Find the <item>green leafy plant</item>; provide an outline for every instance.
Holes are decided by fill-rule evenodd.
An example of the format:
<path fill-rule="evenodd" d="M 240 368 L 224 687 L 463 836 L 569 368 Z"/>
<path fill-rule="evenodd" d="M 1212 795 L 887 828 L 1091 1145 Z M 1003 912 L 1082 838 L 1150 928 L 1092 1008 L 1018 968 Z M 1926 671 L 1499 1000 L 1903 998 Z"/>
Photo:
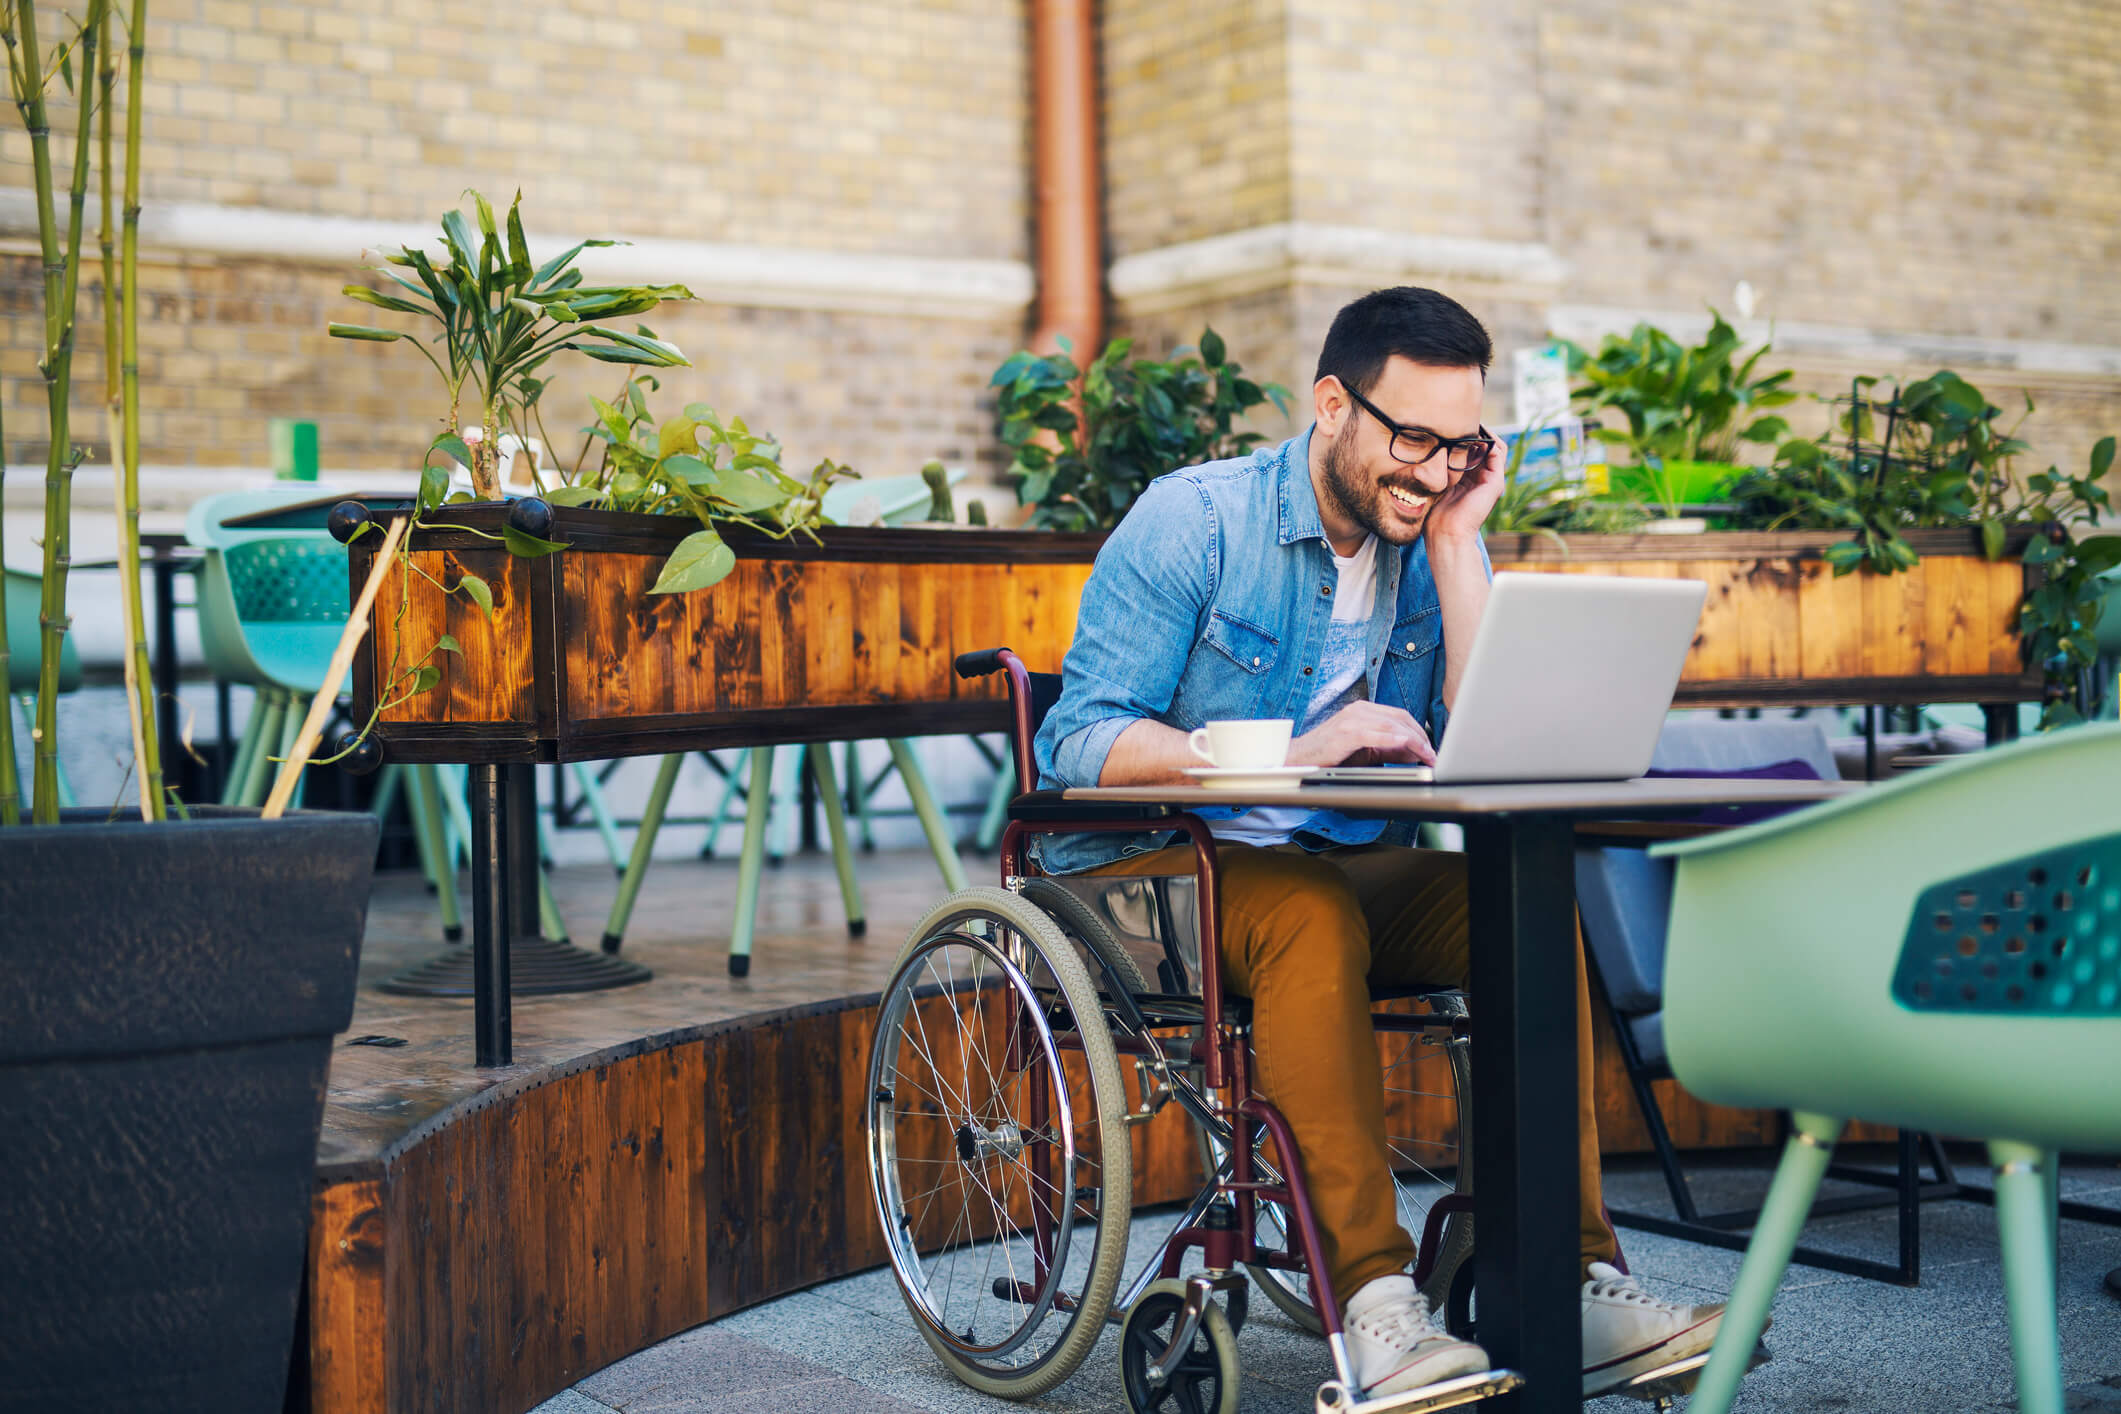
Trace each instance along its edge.
<path fill-rule="evenodd" d="M 770 437 L 753 433 L 739 416 L 725 422 L 705 403 L 688 404 L 680 415 L 657 424 L 651 417 L 646 394 L 659 388 L 651 374 L 630 379 L 616 403 L 591 398 L 598 418 L 585 432 L 584 450 L 566 482 L 543 493 L 552 504 L 696 517 L 703 527 L 680 542 L 666 561 L 650 593 L 680 593 L 710 587 L 733 570 L 736 558 L 715 528 L 720 523 L 742 524 L 776 539 L 799 533 L 816 542 L 825 491 L 838 479 L 859 479 L 856 472 L 827 458 L 802 481 L 782 469 L 779 447 Z M 601 448 L 597 465 L 583 469 L 591 447 Z"/>
<path fill-rule="evenodd" d="M 1133 340 L 1116 338 L 1085 368 L 1078 369 L 1065 342 L 1060 353 L 1042 356 L 1024 350 L 1008 358 L 993 375 L 1001 440 L 1013 454 L 1009 474 L 1017 479 L 1020 502 L 1035 507 L 1029 523 L 1040 528 L 1082 530 L 1114 527 L 1154 478 L 1177 468 L 1242 454 L 1267 439 L 1260 433 L 1234 430 L 1237 419 L 1267 400 L 1287 417 L 1291 395 L 1279 384 L 1250 381 L 1228 356 L 1223 339 L 1210 328 L 1204 331 L 1197 350 L 1181 346 L 1165 362 L 1131 357 Z"/>
<path fill-rule="evenodd" d="M 475 500 L 497 500 L 502 496 L 497 461 L 500 433 L 511 427 L 524 437 L 546 381 L 537 376 L 553 354 L 572 349 L 600 362 L 659 367 L 687 364 L 679 349 L 644 332 L 631 333 L 586 322 L 645 313 L 663 301 L 693 298 L 682 285 L 586 286 L 574 262 L 584 248 L 617 245 L 611 240 L 586 240 L 534 267 L 520 217 L 520 192 L 507 212 L 504 231 L 488 201 L 473 190 L 477 237 L 461 211 L 446 212 L 441 219 L 443 258 L 438 264 L 425 250 L 408 245 L 384 257 L 386 266 L 412 271 L 416 281 L 375 266 L 397 292 L 349 284 L 344 295 L 380 309 L 423 317 L 439 324 L 440 359 L 419 339 L 401 330 L 333 322 L 327 329 L 333 337 L 372 342 L 409 341 L 439 372 L 451 395 L 446 430 L 436 445 L 470 468 Z M 474 447 L 461 436 L 461 404 L 468 382 L 475 397 L 482 435 Z"/>
<path fill-rule="evenodd" d="M 2107 587 L 2099 578 L 2121 564 L 2121 535 L 2079 536 L 2080 530 L 2098 525 L 2099 512 L 2111 509 L 2108 491 L 2100 484 L 2114 463 L 2117 439 L 2107 435 L 2093 447 L 2085 476 L 2071 477 L 2054 467 L 2029 477 L 2018 514 L 2044 531 L 2028 544 L 2021 559 L 2042 572 L 2042 581 L 2020 605 L 2019 625 L 2029 661 L 2043 665 L 2048 686 L 2042 719 L 2043 729 L 2071 725 L 2083 719 L 2084 675 L 2098 655 L 2096 632 Z"/>
<path fill-rule="evenodd" d="M 1571 373 L 1584 381 L 1571 392 L 1587 419 L 1605 411 L 1620 415 L 1624 427 L 1599 427 L 1595 436 L 1630 452 L 1654 498 L 1669 517 L 1679 514 L 1684 484 L 1669 463 L 1730 463 L 1747 443 L 1770 446 L 1789 432 L 1787 421 L 1766 411 L 1793 402 L 1797 395 L 1785 386 L 1794 374 L 1787 369 L 1756 376 L 1758 363 L 1771 349 L 1765 343 L 1740 362 L 1741 336 L 1712 308 L 1712 326 L 1701 344 L 1689 348 L 1661 329 L 1639 322 L 1626 338 L 1608 334 L 1594 355 L 1571 341 L 1562 341 Z"/>
<path fill-rule="evenodd" d="M 2104 588 L 2098 577 L 2121 563 L 2121 536 L 2085 536 L 2113 506 L 2103 482 L 2114 462 L 2115 438 L 2105 437 L 2094 447 L 2084 476 L 2072 476 L 2053 466 L 2018 482 L 2011 463 L 2028 445 L 2017 434 L 2035 407 L 2028 395 L 2022 414 L 2006 429 L 2002 411 L 1959 374 L 1943 370 L 1882 397 L 1875 396 L 1879 378 L 1857 378 L 1833 429 L 1819 438 L 1784 442 L 1771 466 L 1748 473 L 1732 486 L 1736 524 L 1752 529 L 1846 529 L 1851 535 L 1822 552 L 1838 576 L 1864 568 L 1888 575 L 1914 566 L 1920 558 L 1901 532 L 1919 528 L 1970 527 L 1978 531 L 1987 558 L 2001 558 L 2010 526 L 2032 525 L 2040 531 L 2027 544 L 2021 560 L 2040 572 L 2040 582 L 2020 607 L 2019 628 L 2029 662 L 2041 665 L 2048 681 L 2043 727 L 2080 721 L 2081 675 L 2096 659 L 2096 630 Z"/>

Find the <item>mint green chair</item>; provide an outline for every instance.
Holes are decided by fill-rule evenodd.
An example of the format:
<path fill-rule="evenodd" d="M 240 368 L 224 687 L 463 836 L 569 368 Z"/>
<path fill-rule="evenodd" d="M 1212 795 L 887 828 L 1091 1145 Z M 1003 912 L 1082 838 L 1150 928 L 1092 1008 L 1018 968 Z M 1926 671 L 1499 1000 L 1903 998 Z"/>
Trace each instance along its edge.
<path fill-rule="evenodd" d="M 18 776 L 24 796 L 23 811 L 27 818 L 30 775 L 28 764 L 41 657 L 40 623 L 42 587 L 41 576 L 9 568 L 4 574 L 4 590 L 0 590 L 0 602 L 4 602 L 9 652 L 6 692 L 10 705 L 0 710 L 19 710 L 21 720 L 15 733 L 18 755 Z M 82 672 L 72 634 L 62 637 L 58 689 L 63 695 L 80 689 Z M 76 803 L 62 763 L 56 778 L 61 807 Z"/>
<path fill-rule="evenodd" d="M 2121 725 L 2100 724 L 1998 747 L 1850 797 L 1719 836 L 1656 848 L 1677 863 L 1664 986 L 1670 1067 L 1689 1092 L 1716 1105 L 1791 1109 L 1794 1124 L 1709 1361 L 1689 1407 L 1696 1414 L 1725 1414 L 1838 1137 L 1850 1118 L 1986 1140 L 1997 1174 L 1994 1193 L 2022 1414 L 2059 1414 L 2063 1407 L 2055 1306 L 2057 1151 L 2121 1153 L 2121 820 Z"/>

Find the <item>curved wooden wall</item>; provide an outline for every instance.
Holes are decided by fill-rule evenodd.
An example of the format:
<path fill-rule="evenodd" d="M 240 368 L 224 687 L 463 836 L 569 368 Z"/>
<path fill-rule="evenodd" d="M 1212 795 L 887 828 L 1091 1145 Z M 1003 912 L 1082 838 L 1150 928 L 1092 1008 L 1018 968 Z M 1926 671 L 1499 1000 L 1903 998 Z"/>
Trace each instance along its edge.
<path fill-rule="evenodd" d="M 525 1411 L 606 1365 L 704 1321 L 886 1260 L 867 1191 L 861 1095 L 876 1014 L 874 997 L 847 997 L 640 1042 L 637 1051 L 498 1088 L 414 1131 L 372 1171 L 323 1184 L 314 1205 L 306 1312 L 307 1364 L 295 1372 L 317 1414 L 386 1411 Z M 1138 1205 L 1181 1201 L 1195 1184 L 1193 1144 L 1176 1107 L 1134 1131 Z M 1704 1107 L 1664 1081 L 1665 1108 L 1677 1142 L 1690 1147 L 1773 1143 L 1772 1115 Z M 1601 1133 L 1609 1153 L 1648 1147 L 1601 1015 L 1598 1026 Z"/>

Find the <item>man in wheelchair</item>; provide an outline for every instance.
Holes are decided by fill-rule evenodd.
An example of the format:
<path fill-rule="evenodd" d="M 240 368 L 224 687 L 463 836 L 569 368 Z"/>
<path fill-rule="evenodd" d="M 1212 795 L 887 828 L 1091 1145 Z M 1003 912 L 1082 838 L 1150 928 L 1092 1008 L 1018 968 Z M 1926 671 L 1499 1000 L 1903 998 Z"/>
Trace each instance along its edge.
<path fill-rule="evenodd" d="M 1060 696 L 1035 738 L 1042 787 L 1183 783 L 1190 729 L 1212 719 L 1290 719 L 1292 766 L 1433 761 L 1487 597 L 1490 571 L 1480 532 L 1503 487 L 1504 448 L 1479 422 L 1491 340 L 1469 311 L 1436 291 L 1403 287 L 1364 295 L 1336 315 L 1318 361 L 1312 428 L 1275 448 L 1170 473 L 1154 481 L 1102 550 L 1084 593 Z M 1464 984 L 1469 944 L 1463 856 L 1411 848 L 1413 825 L 1290 807 L 1202 810 L 1219 841 L 1222 964 L 1229 988 L 1251 998 L 1259 1087 L 1291 1123 L 1306 1167 L 1334 1290 L 1346 1296 L 1345 1321 L 1357 1376 L 1370 1395 L 1393 1393 L 1488 1368 L 1482 1350 L 1445 1332 L 1408 1275 L 1416 1245 L 1396 1219 L 1380 1068 L 1369 1014 L 1372 984 Z M 1579 952 L 1577 978 L 1584 1395 L 1710 1347 L 1723 1308 L 1659 1301 L 1618 1269 L 1618 1243 L 1602 1212 L 1585 973 Z M 1155 835 L 1082 834 L 1042 839 L 1039 862 L 1049 873 L 1170 874 L 1191 870 L 1191 849 Z"/>

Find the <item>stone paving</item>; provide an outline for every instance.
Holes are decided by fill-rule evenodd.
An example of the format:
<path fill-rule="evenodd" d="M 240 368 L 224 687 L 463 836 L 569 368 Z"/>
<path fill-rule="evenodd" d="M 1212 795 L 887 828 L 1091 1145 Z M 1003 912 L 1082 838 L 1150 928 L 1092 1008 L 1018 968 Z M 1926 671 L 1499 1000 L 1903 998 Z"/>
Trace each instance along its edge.
<path fill-rule="evenodd" d="M 1785 1277 L 1768 1340 L 1774 1359 L 1749 1376 L 1736 1407 L 1741 1414 L 1796 1410 L 1824 1414 L 1968 1414 L 2016 1409 L 1993 1218 L 1987 1208 L 1967 1202 L 1935 1202 L 1923 1214 L 1923 1283 L 1913 1290 L 1796 1266 Z M 539 1408 L 536 1414 L 708 1414 L 738 1410 L 829 1410 L 836 1414 L 994 1414 L 1013 1407 L 959 1385 L 947 1376 L 914 1331 L 887 1268 L 820 1286 L 695 1329 L 607 1368 Z M 2121 1303 L 2102 1289 L 2102 1274 L 2121 1263 L 2121 1228 L 2065 1220 L 2061 1227 L 2060 1324 L 2069 1414 L 2121 1414 Z M 1256 1299 L 1239 1341 L 1243 1414 L 1301 1414 L 1329 1369 L 1323 1346 Z M 1736 1276 L 1739 1254 L 1630 1231 L 1622 1235 L 1630 1262 L 1652 1288 L 1675 1298 L 1718 1299 Z M 1122 1409 L 1115 1330 L 1110 1330 L 1077 1373 L 1043 1399 L 1014 1407 L 1063 1414 Z M 1886 1209 L 1814 1220 L 1805 1241 L 1828 1250 L 1889 1260 L 1897 1216 Z M 1704 1205 L 1754 1201 L 1766 1182 L 1764 1169 L 1725 1167 L 1698 1174 L 1695 1189 Z M 2065 1169 L 2064 1195 L 2121 1209 L 2121 1166 L 2080 1164 Z M 1609 1195 L 1617 1204 L 1664 1207 L 1663 1187 L 1653 1168 L 1631 1163 L 1608 1173 Z M 1162 1212 L 1137 1218 L 1129 1253 L 1137 1264 L 1175 1219 Z M 1626 1414 L 1649 1406 L 1613 1396 L 1588 1405 L 1599 1414 Z"/>

